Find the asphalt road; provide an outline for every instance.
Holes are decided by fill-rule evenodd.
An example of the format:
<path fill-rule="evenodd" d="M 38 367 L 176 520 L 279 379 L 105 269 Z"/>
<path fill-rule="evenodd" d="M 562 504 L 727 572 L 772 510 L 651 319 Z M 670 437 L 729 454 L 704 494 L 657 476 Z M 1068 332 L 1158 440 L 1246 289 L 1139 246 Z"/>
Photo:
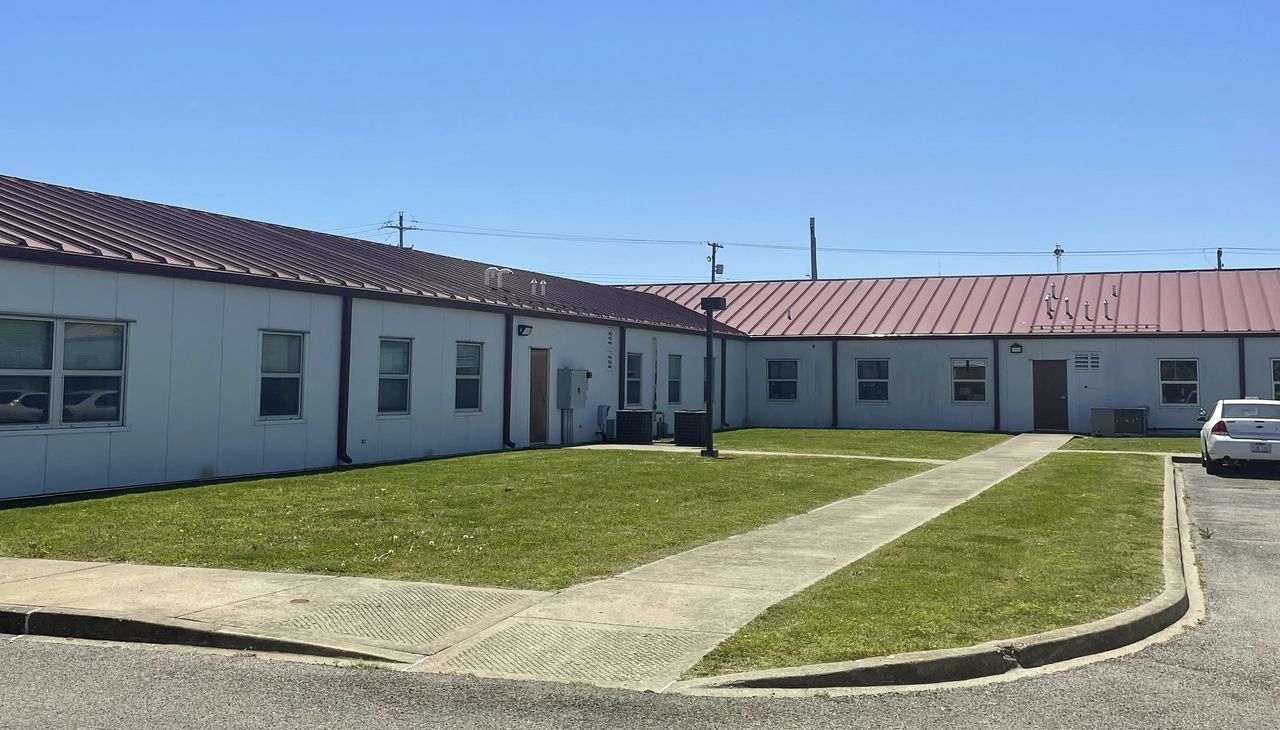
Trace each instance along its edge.
<path fill-rule="evenodd" d="M 622 692 L 568 685 L 537 684 L 308 665 L 182 650 L 0 639 L 0 728 L 108 727 L 215 727 L 616 728 L 775 727 L 800 728 L 1268 728 L 1280 727 L 1280 473 L 1210 477 L 1191 465 L 1186 471 L 1193 524 L 1209 537 L 1196 539 L 1204 568 L 1209 616 L 1203 625 L 1180 637 L 1129 656 L 1019 682 L 921 693 L 833 699 L 712 699 Z"/>

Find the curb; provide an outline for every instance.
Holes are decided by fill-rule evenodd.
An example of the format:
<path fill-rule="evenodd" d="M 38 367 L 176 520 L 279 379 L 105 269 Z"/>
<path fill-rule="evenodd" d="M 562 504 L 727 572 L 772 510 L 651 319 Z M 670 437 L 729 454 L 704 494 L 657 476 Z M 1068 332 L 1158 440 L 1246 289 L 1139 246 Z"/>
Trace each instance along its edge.
<path fill-rule="evenodd" d="M 1183 541 L 1188 528 L 1178 508 L 1184 495 L 1172 463 L 1198 462 L 1198 458 L 1164 458 L 1163 566 L 1165 587 L 1157 597 L 1135 608 L 1088 623 L 1007 640 L 994 641 L 962 648 L 925 651 L 868 659 L 730 674 L 677 682 L 668 691 L 699 694 L 752 689 L 821 689 L 915 685 L 964 681 L 1001 675 L 1016 669 L 1030 669 L 1118 649 L 1147 638 L 1175 624 L 1190 611 L 1190 600 L 1184 568 Z"/>
<path fill-rule="evenodd" d="M 108 615 L 74 609 L 0 605 L 0 633 L 47 636 L 64 638 L 162 644 L 173 644 L 222 649 L 290 654 L 369 661 L 403 663 L 407 655 L 395 656 L 398 652 L 379 653 L 321 643 L 307 642 L 254 634 L 220 626 L 207 628 L 173 620 L 146 620 Z"/>

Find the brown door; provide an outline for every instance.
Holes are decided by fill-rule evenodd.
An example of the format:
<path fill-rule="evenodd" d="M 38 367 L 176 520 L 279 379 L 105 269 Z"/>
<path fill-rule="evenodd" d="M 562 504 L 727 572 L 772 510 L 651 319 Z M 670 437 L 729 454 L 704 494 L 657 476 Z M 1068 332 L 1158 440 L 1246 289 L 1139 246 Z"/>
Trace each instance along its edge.
<path fill-rule="evenodd" d="M 1067 371 L 1067 362 L 1063 360 L 1033 360 L 1032 364 L 1033 368 L 1033 389 L 1034 429 L 1038 431 L 1068 431 Z"/>
<path fill-rule="evenodd" d="M 530 348 L 530 406 L 529 439 L 531 444 L 546 444 L 548 439 L 549 356 L 549 350 Z"/>

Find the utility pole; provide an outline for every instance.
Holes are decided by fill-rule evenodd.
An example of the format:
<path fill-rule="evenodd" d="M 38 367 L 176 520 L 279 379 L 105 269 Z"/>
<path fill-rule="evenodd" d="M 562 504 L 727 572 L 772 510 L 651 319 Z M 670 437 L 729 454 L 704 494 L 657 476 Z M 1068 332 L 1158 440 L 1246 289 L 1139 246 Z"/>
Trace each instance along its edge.
<path fill-rule="evenodd" d="M 817 255 L 816 226 L 815 217 L 810 216 L 809 221 L 810 243 L 811 265 L 811 280 L 817 280 L 818 276 L 817 271 Z"/>
<path fill-rule="evenodd" d="M 717 264 L 717 250 L 725 247 L 713 241 L 710 241 L 706 243 L 711 247 L 712 253 L 707 259 L 711 264 L 711 283 L 716 283 L 716 276 L 723 273 L 723 264 Z"/>
<path fill-rule="evenodd" d="M 1219 247 L 1217 250 L 1217 269 L 1221 271 L 1224 267 L 1224 255 L 1223 248 Z"/>
<path fill-rule="evenodd" d="M 404 249 L 404 232 L 407 230 L 422 230 L 421 228 L 410 225 L 406 226 L 404 220 L 404 211 L 398 212 L 398 223 L 393 223 L 389 220 L 378 229 L 394 229 L 398 230 L 399 236 L 399 247 Z"/>
<path fill-rule="evenodd" d="M 1065 251 L 1060 245 L 1056 244 L 1053 253 L 1055 257 L 1057 274 L 1062 272 L 1062 257 Z"/>

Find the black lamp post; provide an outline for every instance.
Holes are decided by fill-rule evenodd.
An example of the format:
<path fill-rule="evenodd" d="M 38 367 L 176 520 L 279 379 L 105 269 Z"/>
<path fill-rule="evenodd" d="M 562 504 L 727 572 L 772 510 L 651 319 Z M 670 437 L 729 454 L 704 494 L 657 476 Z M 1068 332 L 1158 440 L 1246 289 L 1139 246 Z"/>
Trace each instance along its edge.
<path fill-rule="evenodd" d="M 718 453 L 714 447 L 713 438 L 712 416 L 714 401 L 713 328 L 714 322 L 714 313 L 725 309 L 727 305 L 726 299 L 722 297 L 702 297 L 701 302 L 701 307 L 706 313 L 706 356 L 704 360 L 704 394 L 705 408 L 704 433 L 705 448 L 700 452 L 701 456 L 713 458 L 718 457 Z"/>

